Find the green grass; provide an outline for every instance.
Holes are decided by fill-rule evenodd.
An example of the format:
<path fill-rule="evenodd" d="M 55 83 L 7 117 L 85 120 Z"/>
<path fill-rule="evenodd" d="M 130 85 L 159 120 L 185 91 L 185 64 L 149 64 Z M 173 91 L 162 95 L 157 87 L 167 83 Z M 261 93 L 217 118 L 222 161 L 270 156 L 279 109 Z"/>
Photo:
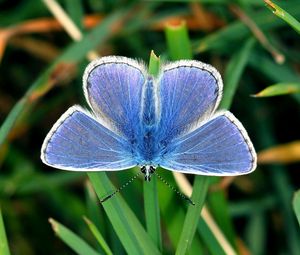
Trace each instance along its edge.
<path fill-rule="evenodd" d="M 83 255 L 100 255 L 100 253 L 99 253 L 90 246 L 76 234 L 66 227 L 53 219 L 50 218 L 49 221 L 51 223 L 53 230 L 57 236 L 71 248 L 76 254 Z"/>
<path fill-rule="evenodd" d="M 274 14 L 285 21 L 287 23 L 296 31 L 299 33 L 300 33 L 300 25 L 299 21 L 283 9 L 271 1 L 269 0 L 265 0 L 266 5 L 267 5 Z"/>
<path fill-rule="evenodd" d="M 5 255 L 10 255 L 10 251 L 8 245 L 7 239 L 5 231 L 5 228 L 3 220 L 1 208 L 0 209 L 0 254 Z"/>
<path fill-rule="evenodd" d="M 293 201 L 293 205 L 294 211 L 298 221 L 298 222 L 300 226 L 300 194 L 298 190 L 294 195 Z"/>
<path fill-rule="evenodd" d="M 241 121 L 247 129 L 257 151 L 284 143 L 299 140 L 300 69 L 299 36 L 300 5 L 298 0 L 269 2 L 272 13 L 262 1 L 238 1 L 239 8 L 257 24 L 272 45 L 284 55 L 286 60 L 282 65 L 278 65 L 254 37 L 250 29 L 231 13 L 229 1 L 222 0 L 201 0 L 201 9 L 188 1 L 99 1 L 63 0 L 58 2 L 83 33 L 82 41 L 73 42 L 63 29 L 58 31 L 39 23 L 45 32 L 22 33 L 10 38 L 1 60 L 0 81 L 0 254 L 168 254 L 228 254 L 227 247 L 213 231 L 211 223 L 199 215 L 205 204 L 222 234 L 236 254 L 242 254 L 242 246 L 252 254 L 300 254 L 299 201 L 299 162 L 289 165 L 259 165 L 253 174 L 235 178 L 229 186 L 219 188 L 223 183 L 221 178 L 197 176 L 187 176 L 189 182 L 194 184 L 192 199 L 196 205 L 190 205 L 153 175 L 150 184 L 139 178 L 115 196 L 102 204 L 99 200 L 118 188 L 135 174 L 137 169 L 106 173 L 76 173 L 57 170 L 43 165 L 39 158 L 42 141 L 53 124 L 66 109 L 74 104 L 85 105 L 82 88 L 82 74 L 87 63 L 87 53 L 92 50 L 101 55 L 123 55 L 142 60 L 149 65 L 149 72 L 156 77 L 163 62 L 181 59 L 195 59 L 214 65 L 222 75 L 224 83 L 223 97 L 219 109 L 230 109 Z M 17 5 L 3 0 L 0 5 L 0 33 L 23 22 L 53 17 L 42 1 L 22 0 Z M 170 171 L 158 168 L 157 172 L 173 186 L 177 185 Z M 51 53 L 50 48 L 54 48 L 57 52 L 46 60 L 38 50 Z M 88 16 L 95 24 L 86 28 L 84 21 Z M 212 29 L 203 29 L 203 21 L 212 24 Z M 89 15 L 100 15 L 101 22 L 95 22 L 96 18 Z M 201 21 L 201 15 L 213 15 L 212 19 L 207 16 Z M 48 222 L 49 217 L 58 220 L 51 220 L 53 230 Z M 153 53 L 149 56 L 152 49 L 160 57 L 156 58 Z"/>
<path fill-rule="evenodd" d="M 255 94 L 254 96 L 257 97 L 267 97 L 278 96 L 283 95 L 300 93 L 300 83 L 278 83 L 280 84 L 276 84 L 269 86 L 261 91 Z"/>

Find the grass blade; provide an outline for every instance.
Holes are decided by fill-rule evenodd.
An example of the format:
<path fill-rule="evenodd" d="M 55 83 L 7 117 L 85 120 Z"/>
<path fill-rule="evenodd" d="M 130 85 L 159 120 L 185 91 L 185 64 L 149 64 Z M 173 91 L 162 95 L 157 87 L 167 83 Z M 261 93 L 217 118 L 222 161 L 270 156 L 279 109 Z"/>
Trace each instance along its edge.
<path fill-rule="evenodd" d="M 1 207 L 0 208 L 0 254 L 3 255 L 10 255 L 10 251 L 9 249 L 6 235 L 5 230 L 4 224 L 2 216 Z"/>
<path fill-rule="evenodd" d="M 176 193 L 171 192 L 170 188 L 163 182 L 159 181 L 158 183 L 160 208 L 163 222 L 166 227 L 166 231 L 169 239 L 172 245 L 173 250 L 169 253 L 174 255 L 175 248 L 178 243 L 182 229 L 185 217 L 186 211 L 185 209 L 186 201 L 180 199 Z M 202 244 L 200 240 L 199 236 L 195 236 L 188 254 L 193 255 L 203 254 Z M 176 187 L 176 183 L 174 177 L 172 173 L 163 169 L 161 169 L 160 173 L 167 182 L 174 187 Z"/>
<path fill-rule="evenodd" d="M 247 26 L 246 26 L 241 22 L 237 21 L 230 24 L 222 29 L 210 34 L 202 39 L 194 42 L 192 46 L 193 46 L 194 53 L 198 53 L 206 51 L 219 50 L 224 50 L 228 52 L 228 48 L 232 47 L 233 43 L 244 39 L 251 35 L 251 33 Z M 252 17 L 253 21 L 263 30 L 270 29 L 274 29 L 282 26 L 286 24 L 281 22 L 273 16 L 266 12 L 262 12 Z M 293 3 L 291 2 L 288 6 L 289 13 L 295 16 L 299 16 L 300 12 L 299 3 L 295 2 Z"/>
<path fill-rule="evenodd" d="M 272 85 L 271 85 L 254 95 L 252 96 L 257 97 L 268 97 L 284 95 L 291 94 L 300 93 L 300 83 L 280 83 Z"/>
<path fill-rule="evenodd" d="M 177 245 L 176 255 L 181 255 L 187 254 L 194 236 L 200 217 L 201 210 L 203 206 L 206 196 L 209 185 L 209 176 L 196 176 L 193 187 L 192 199 L 195 203 L 195 206 L 190 205 L 187 212 L 178 246 Z"/>
<path fill-rule="evenodd" d="M 203 239 L 204 242 L 212 255 L 224 255 L 226 254 L 224 250 L 222 248 L 207 224 L 203 219 L 204 218 L 200 218 L 199 222 L 197 227 L 198 231 Z"/>
<path fill-rule="evenodd" d="M 219 227 L 221 228 L 223 233 L 226 237 L 229 243 L 236 249 L 236 235 L 234 229 L 233 223 L 231 217 L 229 213 L 228 202 L 225 191 L 220 189 L 210 193 L 210 194 L 207 200 L 208 207 L 209 207 L 214 218 Z M 212 186 L 220 183 L 220 178 L 218 177 L 213 177 L 211 178 L 211 182 Z"/>
<path fill-rule="evenodd" d="M 233 56 L 228 64 L 225 72 L 224 87 L 223 99 L 222 100 L 219 108 L 224 109 L 229 109 L 242 74 L 247 64 L 248 59 L 251 52 L 253 48 L 255 42 L 254 38 L 250 38 L 245 44 L 244 47 Z"/>
<path fill-rule="evenodd" d="M 154 175 L 150 182 L 144 181 L 144 199 L 145 215 L 147 231 L 149 235 L 154 242 L 157 246 L 160 251 L 162 250 L 162 239 L 161 235 L 160 218 L 159 209 L 157 187 L 157 179 Z"/>
<path fill-rule="evenodd" d="M 192 59 L 192 51 L 187 29 L 186 25 L 184 21 L 180 22 L 182 23 L 176 24 L 169 24 L 166 26 L 165 33 L 167 41 L 167 46 L 171 60 L 190 59 Z"/>
<path fill-rule="evenodd" d="M 297 218 L 299 224 L 300 226 L 300 190 L 299 190 L 294 194 L 293 201 L 293 208 Z"/>
<path fill-rule="evenodd" d="M 86 181 L 85 189 L 86 193 L 86 202 L 87 218 L 89 218 L 93 223 L 97 229 L 101 232 L 103 236 L 107 237 L 108 235 L 108 227 L 106 223 L 106 219 L 104 211 L 99 205 L 98 202 L 99 201 L 90 181 Z"/>
<path fill-rule="evenodd" d="M 265 0 L 265 4 L 266 3 L 268 8 L 270 8 L 275 15 L 282 19 L 292 27 L 293 29 L 299 33 L 300 33 L 300 24 L 294 17 L 284 10 L 277 5 L 273 3 L 273 2 L 269 0 Z"/>
<path fill-rule="evenodd" d="M 260 212 L 256 212 L 258 213 L 253 213 L 250 217 L 247 223 L 246 232 L 246 242 L 248 246 L 248 247 L 252 254 L 263 254 L 265 253 L 266 241 L 266 224 L 265 215 Z"/>
<path fill-rule="evenodd" d="M 155 55 L 154 51 L 152 50 L 150 55 L 149 66 L 149 74 L 154 75 L 152 76 L 157 76 L 159 74 L 160 66 L 160 57 Z"/>
<path fill-rule="evenodd" d="M 84 17 L 83 3 L 82 0 L 64 0 L 66 7 L 67 12 L 76 25 L 81 31 L 83 30 L 83 26 L 82 22 Z"/>
<path fill-rule="evenodd" d="M 149 236 L 144 229 L 139 221 L 129 207 L 121 197 L 118 195 L 111 199 L 108 200 L 102 204 L 107 215 L 110 221 L 113 226 L 115 231 L 128 254 L 160 254 L 160 253 Z M 101 172 L 97 173 L 93 172 L 87 173 L 92 183 L 97 195 L 100 200 L 115 189 L 108 178 L 105 172 Z"/>
<path fill-rule="evenodd" d="M 260 73 L 261 73 L 267 77 L 272 81 L 276 83 L 286 83 L 287 81 L 291 83 L 299 83 L 299 76 L 297 72 L 293 70 L 289 64 L 286 64 L 278 65 L 264 55 L 253 52 L 250 57 L 249 60 L 249 64 L 254 68 Z M 300 105 L 300 94 L 291 94 L 291 95 Z"/>
<path fill-rule="evenodd" d="M 61 240 L 66 244 L 75 252 L 80 255 L 98 255 L 101 254 L 97 252 L 92 248 L 82 239 L 69 229 L 67 228 L 63 225 L 54 220 L 55 219 L 50 218 L 49 221 L 51 224 L 54 231 Z"/>
<path fill-rule="evenodd" d="M 98 242 L 101 247 L 107 255 L 111 255 L 113 254 L 106 242 L 102 235 L 95 225 L 92 221 L 85 217 L 84 216 L 84 220 L 92 233 Z"/>

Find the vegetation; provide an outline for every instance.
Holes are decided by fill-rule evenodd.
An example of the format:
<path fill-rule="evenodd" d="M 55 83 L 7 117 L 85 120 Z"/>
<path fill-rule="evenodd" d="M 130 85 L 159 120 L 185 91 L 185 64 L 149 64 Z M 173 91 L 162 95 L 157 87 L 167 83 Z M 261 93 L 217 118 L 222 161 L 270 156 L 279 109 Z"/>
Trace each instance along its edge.
<path fill-rule="evenodd" d="M 0 255 L 19 254 L 25 255 L 42 254 L 211 254 L 215 255 L 226 254 L 300 254 L 300 190 L 299 172 L 300 168 L 300 93 L 300 56 L 299 31 L 300 9 L 299 0 L 279 1 L 242 0 L 160 1 L 45 0 L 41 1 L 31 0 L 9 1 L 1 0 L 0 5 L 0 218 Z M 149 64 L 149 72 L 155 76 L 160 64 L 166 61 L 181 59 L 196 59 L 213 65 L 221 72 L 224 82 L 224 94 L 220 109 L 229 109 L 241 120 L 248 132 L 258 153 L 258 168 L 253 174 L 233 178 L 228 177 L 222 178 L 174 174 L 159 168 L 158 173 L 173 186 L 192 198 L 196 206 L 188 204 L 159 179 L 153 178 L 149 184 L 139 178 L 115 196 L 102 204 L 98 201 L 134 176 L 138 169 L 108 173 L 85 173 L 62 171 L 45 166 L 40 159 L 40 150 L 43 139 L 54 123 L 66 109 L 75 104 L 86 106 L 82 89 L 82 75 L 87 63 L 96 56 L 119 55 L 140 59 Z"/>

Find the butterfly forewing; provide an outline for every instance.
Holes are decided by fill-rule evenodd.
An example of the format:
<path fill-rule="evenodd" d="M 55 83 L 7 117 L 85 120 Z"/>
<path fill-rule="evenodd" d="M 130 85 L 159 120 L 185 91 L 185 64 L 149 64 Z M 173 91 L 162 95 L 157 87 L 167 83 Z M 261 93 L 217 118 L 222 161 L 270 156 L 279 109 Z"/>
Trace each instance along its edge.
<path fill-rule="evenodd" d="M 136 165 L 135 161 L 130 152 L 130 146 L 127 141 L 103 126 L 88 113 L 79 107 L 75 106 L 70 108 L 57 122 L 47 136 L 43 144 L 41 157 L 44 163 L 57 168 L 69 170 L 90 170 L 88 171 L 97 170 L 120 170 L 127 169 Z"/>
<path fill-rule="evenodd" d="M 172 139 L 197 127 L 199 123 L 209 117 L 214 111 L 219 103 L 223 87 L 221 78 L 218 72 L 212 67 L 198 61 L 178 61 L 164 67 L 159 83 L 160 118 L 159 129 L 161 132 L 161 137 L 168 142 Z"/>
<path fill-rule="evenodd" d="M 140 117 L 142 94 L 142 89 L 145 82 L 146 81 L 144 67 L 134 60 L 123 57 L 105 57 L 98 60 L 94 61 L 87 67 L 83 78 L 85 95 L 88 102 L 94 112 L 102 122 L 103 124 L 120 133 L 129 139 L 132 139 L 138 132 L 140 121 Z"/>

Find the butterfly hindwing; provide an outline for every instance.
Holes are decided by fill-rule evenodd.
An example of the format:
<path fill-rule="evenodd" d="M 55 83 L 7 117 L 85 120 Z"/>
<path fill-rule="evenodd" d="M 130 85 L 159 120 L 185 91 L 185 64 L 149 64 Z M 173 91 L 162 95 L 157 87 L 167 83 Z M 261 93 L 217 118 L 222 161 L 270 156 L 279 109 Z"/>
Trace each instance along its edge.
<path fill-rule="evenodd" d="M 180 171 L 178 172 L 216 176 L 227 176 L 245 174 L 249 173 L 255 169 L 256 165 L 256 155 L 252 144 L 245 130 L 239 121 L 229 112 L 225 112 L 217 115 L 213 118 L 197 129 L 190 133 L 174 140 L 169 144 L 160 164 L 164 168 L 174 171 Z"/>

